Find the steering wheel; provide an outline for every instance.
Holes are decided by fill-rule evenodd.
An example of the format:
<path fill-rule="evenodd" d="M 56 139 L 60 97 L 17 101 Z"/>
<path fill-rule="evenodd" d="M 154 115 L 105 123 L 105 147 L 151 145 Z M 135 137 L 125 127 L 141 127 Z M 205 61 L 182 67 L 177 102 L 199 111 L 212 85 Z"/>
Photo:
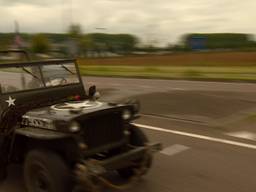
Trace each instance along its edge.
<path fill-rule="evenodd" d="M 57 78 L 51 79 L 47 82 L 46 81 L 46 86 L 56 86 L 63 85 L 67 84 L 68 80 L 66 78 L 62 77 L 61 78 Z"/>

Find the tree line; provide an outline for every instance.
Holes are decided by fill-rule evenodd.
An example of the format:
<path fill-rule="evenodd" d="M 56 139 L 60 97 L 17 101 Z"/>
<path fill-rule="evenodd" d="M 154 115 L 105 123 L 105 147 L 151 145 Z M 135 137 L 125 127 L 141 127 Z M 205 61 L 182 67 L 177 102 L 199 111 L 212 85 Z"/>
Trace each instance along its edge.
<path fill-rule="evenodd" d="M 256 47 L 256 43 L 252 35 L 251 34 L 235 33 L 207 33 L 203 34 L 197 33 L 193 33 L 191 34 L 187 34 L 182 37 L 182 41 L 184 45 L 184 47 L 191 50 L 196 49 L 211 49 L 209 50 L 216 49 L 243 49 L 254 48 Z"/>
<path fill-rule="evenodd" d="M 81 29 L 79 25 L 72 25 L 69 29 L 68 33 L 59 34 L 57 33 L 49 33 L 31 34 L 23 33 L 17 34 L 13 33 L 0 33 L 0 49 L 7 49 L 11 47 L 15 47 L 15 38 L 18 34 L 19 36 L 22 42 L 20 48 L 26 49 L 33 53 L 48 53 L 49 51 L 53 51 L 60 52 L 66 55 L 71 53 L 76 55 L 74 56 L 81 56 L 86 55 L 90 53 L 94 53 L 100 55 L 106 52 L 120 54 L 128 54 L 135 50 L 139 41 L 135 35 L 129 34 L 114 34 L 98 33 L 94 33 L 86 34 L 82 33 Z"/>
<path fill-rule="evenodd" d="M 150 53 L 162 51 L 173 52 L 186 51 L 232 49 L 230 50 L 256 50 L 256 43 L 252 35 L 248 34 L 226 33 L 206 33 L 202 34 L 198 33 L 194 33 L 183 35 L 178 44 L 170 44 L 165 47 L 157 47 L 153 45 L 139 46 L 140 42 L 140 39 L 134 35 L 130 34 L 118 34 L 96 33 L 84 34 L 79 25 L 74 24 L 70 26 L 68 32 L 63 34 L 57 33 L 48 33 L 34 34 L 22 33 L 18 34 L 12 33 L 0 33 L 0 49 L 8 49 L 11 45 L 15 45 L 15 36 L 19 35 L 22 42 L 22 48 L 34 53 L 41 53 L 58 52 L 64 55 L 81 56 L 95 55 L 98 56 L 105 56 L 106 53 L 110 53 L 120 55 L 133 54 L 140 51 L 141 52 Z"/>

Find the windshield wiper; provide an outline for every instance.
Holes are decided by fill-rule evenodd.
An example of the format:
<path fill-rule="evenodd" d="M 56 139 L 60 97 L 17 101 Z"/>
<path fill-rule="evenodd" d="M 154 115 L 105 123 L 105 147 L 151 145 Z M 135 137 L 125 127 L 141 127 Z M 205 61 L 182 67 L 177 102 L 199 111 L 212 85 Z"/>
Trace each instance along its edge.
<path fill-rule="evenodd" d="M 36 79 L 40 81 L 42 80 L 34 74 L 32 73 L 24 67 L 22 67 L 22 70 L 26 72 L 28 74 L 29 74 Z"/>
<path fill-rule="evenodd" d="M 61 67 L 65 69 L 67 71 L 73 75 L 75 75 L 75 73 L 73 72 L 65 66 L 62 64 Z"/>

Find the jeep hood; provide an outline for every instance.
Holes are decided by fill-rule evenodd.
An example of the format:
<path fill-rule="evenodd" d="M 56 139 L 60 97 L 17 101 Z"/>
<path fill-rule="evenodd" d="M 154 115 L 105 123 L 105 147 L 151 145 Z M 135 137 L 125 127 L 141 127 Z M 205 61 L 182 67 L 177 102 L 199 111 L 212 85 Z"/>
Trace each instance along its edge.
<path fill-rule="evenodd" d="M 61 103 L 50 106 L 34 109 L 26 113 L 26 114 L 22 116 L 26 118 L 39 119 L 45 119 L 53 121 L 59 120 L 66 121 L 70 121 L 83 116 L 88 116 L 95 115 L 99 113 L 103 113 L 109 110 L 120 111 L 128 106 L 120 104 L 111 104 L 103 102 L 86 100 L 82 100 L 84 101 L 73 101 Z"/>

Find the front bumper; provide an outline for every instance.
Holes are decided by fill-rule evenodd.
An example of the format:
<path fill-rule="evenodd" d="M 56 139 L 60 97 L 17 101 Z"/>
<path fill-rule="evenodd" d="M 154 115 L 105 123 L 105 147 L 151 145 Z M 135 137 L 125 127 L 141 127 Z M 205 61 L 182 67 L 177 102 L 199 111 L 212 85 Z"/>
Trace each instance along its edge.
<path fill-rule="evenodd" d="M 134 161 L 139 159 L 145 155 L 146 154 L 152 154 L 157 152 L 161 150 L 163 146 L 159 143 L 150 143 L 145 146 L 142 146 L 136 147 L 124 153 L 119 154 L 113 157 L 109 158 L 105 160 L 100 160 L 102 161 L 92 159 L 86 160 L 82 162 L 77 164 L 76 169 L 76 175 L 80 178 L 86 178 L 92 176 L 96 176 L 101 175 L 107 172 L 108 171 L 117 170 L 134 164 Z"/>

